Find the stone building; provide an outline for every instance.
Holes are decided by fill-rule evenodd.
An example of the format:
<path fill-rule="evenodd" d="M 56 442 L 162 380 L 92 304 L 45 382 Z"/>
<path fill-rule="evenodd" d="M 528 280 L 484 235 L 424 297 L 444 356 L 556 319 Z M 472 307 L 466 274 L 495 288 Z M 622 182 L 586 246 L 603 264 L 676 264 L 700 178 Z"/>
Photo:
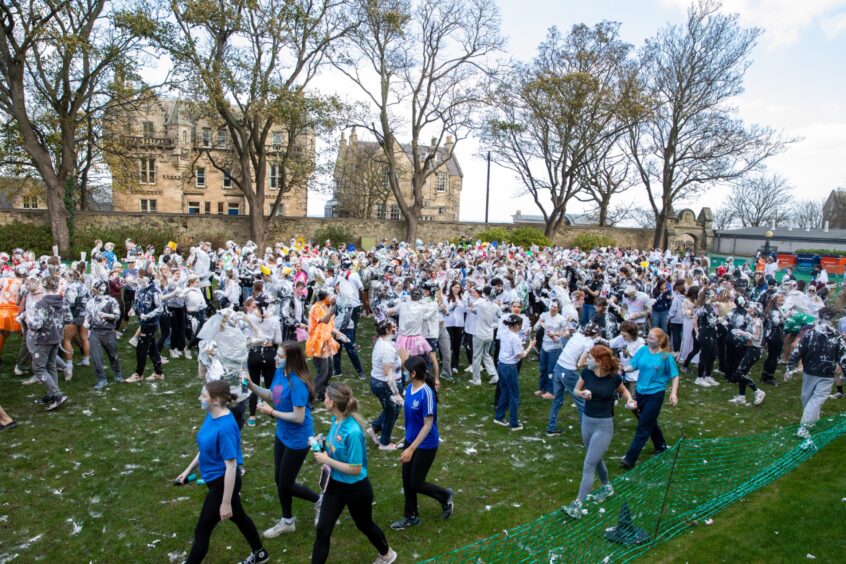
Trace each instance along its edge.
<path fill-rule="evenodd" d="M 823 206 L 823 222 L 828 224 L 828 227 L 832 229 L 846 229 L 846 188 L 841 188 L 832 191 Z"/>
<path fill-rule="evenodd" d="M 131 112 L 110 116 L 108 141 L 113 152 L 108 160 L 113 179 L 112 198 L 114 210 L 132 212 L 237 215 L 250 214 L 245 198 L 229 177 L 226 164 L 236 159 L 229 132 L 223 125 L 197 115 L 188 103 L 175 99 L 158 99 Z M 268 138 L 270 154 L 267 165 L 265 215 L 269 215 L 277 194 L 281 168 L 272 158 L 284 149 L 286 140 L 285 128 L 280 125 L 271 131 Z M 307 184 L 303 183 L 283 195 L 277 216 L 304 217 L 307 211 Z M 314 151 L 314 139 L 312 135 L 303 142 L 308 150 Z"/>
<path fill-rule="evenodd" d="M 348 140 L 342 135 L 334 172 L 334 189 L 333 198 L 325 207 L 325 217 L 351 217 L 402 220 L 401 211 L 391 190 L 387 175 L 387 167 L 380 145 L 376 142 L 360 141 L 353 127 Z M 423 221 L 458 221 L 459 215 L 463 173 L 453 152 L 454 142 L 452 136 L 447 136 L 444 146 L 439 148 L 434 166 L 434 172 L 428 178 L 423 191 L 424 205 L 421 214 Z M 412 202 L 412 153 L 410 144 L 397 144 L 397 161 L 399 165 L 399 182 L 403 196 L 407 202 Z M 423 146 L 421 150 L 428 151 L 429 147 Z"/>

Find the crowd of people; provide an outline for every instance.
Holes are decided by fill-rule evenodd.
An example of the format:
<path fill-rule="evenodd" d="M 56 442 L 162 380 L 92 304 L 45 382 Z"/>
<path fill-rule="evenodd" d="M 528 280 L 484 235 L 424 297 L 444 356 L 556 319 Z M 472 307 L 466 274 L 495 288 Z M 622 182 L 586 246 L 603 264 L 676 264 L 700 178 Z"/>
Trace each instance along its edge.
<path fill-rule="evenodd" d="M 112 242 L 96 241 L 90 253 L 71 263 L 18 249 L 0 255 L 0 354 L 10 333 L 23 334 L 13 373 L 26 385 L 44 385 L 43 408 L 52 412 L 69 400 L 60 383 L 74 378 L 74 366 L 93 366 L 95 394 L 107 388 L 106 360 L 114 383 L 164 380 L 166 363 L 197 357 L 198 374 L 205 382 L 199 399 L 207 415 L 197 436 L 198 454 L 176 481 L 184 484 L 197 465 L 208 488 L 188 562 L 201 562 L 218 521 L 232 518 L 252 548 L 245 562 L 266 562 L 269 556 L 239 497 L 243 471 L 241 433 L 260 413 L 275 418 L 274 474 L 282 517 L 262 534 L 267 539 L 296 530 L 293 498 L 311 503 L 316 511 L 313 563 L 327 560 L 333 527 L 344 507 L 378 552 L 377 562 L 391 563 L 398 557 L 372 518 L 373 491 L 367 474 L 367 438 L 381 451 L 401 451 L 404 514 L 390 528 L 400 530 L 419 525 L 418 493 L 435 499 L 447 519 L 453 512 L 453 490 L 426 481 L 439 445 L 437 397 L 443 383 L 462 379 L 481 387 L 483 369 L 493 392 L 492 423 L 520 433 L 520 374 L 529 355 L 538 359 L 535 395 L 551 402 L 544 427 L 549 438 L 562 434 L 557 417 L 568 396 L 576 403 L 586 453 L 578 495 L 565 513 L 579 519 L 586 503 L 602 501 L 613 493 L 604 459 L 613 434 L 614 407 L 619 398 L 638 417 L 635 434 L 620 466 L 632 469 L 650 438 L 657 454 L 668 448 L 658 421 L 668 388 L 670 405 L 677 405 L 681 385 L 737 387 L 732 404 L 762 406 L 779 364 L 786 364 L 785 379 L 803 371 L 800 437 L 807 439 L 828 397 L 843 398 L 841 374 L 846 367 L 846 321 L 826 272 L 817 270 L 811 283 L 799 280 L 766 255 L 737 267 L 731 258 L 713 272 L 705 254 L 615 249 L 520 248 L 513 245 L 464 241 L 428 245 L 384 240 L 369 251 L 294 240 L 263 249 L 230 241 L 217 250 L 205 241 L 183 253 L 171 241 L 160 252 L 128 240 L 119 254 Z M 376 419 L 363 421 L 351 388 L 337 380 L 346 361 L 359 379 L 368 379 L 357 331 L 364 316 L 376 324 L 368 382 L 381 408 Z M 297 482 L 297 476 L 309 453 L 324 469 L 319 493 Z M 118 340 L 125 337 L 135 349 L 135 366 L 126 378 L 117 351 Z M 316 434 L 312 411 L 322 405 L 333 417 L 326 435 Z M 402 411 L 405 436 L 395 441 L 393 430 Z M 0 408 L 2 430 L 14 428 L 17 423 Z"/>

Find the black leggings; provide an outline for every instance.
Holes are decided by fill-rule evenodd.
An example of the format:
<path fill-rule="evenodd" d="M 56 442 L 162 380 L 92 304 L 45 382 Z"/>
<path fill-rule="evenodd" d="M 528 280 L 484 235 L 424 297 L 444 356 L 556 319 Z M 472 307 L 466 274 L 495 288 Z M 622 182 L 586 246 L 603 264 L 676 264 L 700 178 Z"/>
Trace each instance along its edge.
<path fill-rule="evenodd" d="M 276 347 L 272 346 L 267 346 L 263 347 L 254 347 L 249 350 L 247 365 L 250 378 L 255 385 L 269 389 L 272 383 L 276 368 L 275 365 Z M 255 417 L 258 398 L 256 394 L 252 394 L 249 399 L 249 413 L 250 417 Z"/>
<path fill-rule="evenodd" d="M 193 544 L 187 560 L 187 564 L 200 563 L 208 552 L 209 542 L 213 530 L 220 520 L 220 509 L 224 492 L 224 476 L 206 483 L 208 489 L 195 530 Z M 239 494 L 241 483 L 240 472 L 236 471 L 236 478 L 231 500 L 232 515 L 231 520 L 239 529 L 244 537 L 250 545 L 252 553 L 264 549 L 255 525 L 242 506 Z"/>
<path fill-rule="evenodd" d="M 365 534 L 372 545 L 376 548 L 380 555 L 388 554 L 389 548 L 387 540 L 383 532 L 375 523 L 372 518 L 373 491 L 368 477 L 351 484 L 341 482 L 331 479 L 324 494 L 318 521 L 311 559 L 312 564 L 321 564 L 327 561 L 329 552 L 331 537 L 335 524 L 345 507 L 349 507 L 349 512 L 359 531 Z"/>
<path fill-rule="evenodd" d="M 160 352 L 155 338 L 156 334 L 156 324 L 144 324 L 140 329 L 138 341 L 136 348 L 136 368 L 135 373 L 142 377 L 145 370 L 148 355 L 153 363 L 155 374 L 162 374 L 162 369 Z"/>
<path fill-rule="evenodd" d="M 777 368 L 779 359 L 782 353 L 783 347 L 783 339 L 782 335 L 778 335 L 771 338 L 766 341 L 767 347 L 767 357 L 764 363 L 761 376 L 763 381 L 768 382 L 774 382 L 774 375 Z"/>
<path fill-rule="evenodd" d="M 760 347 L 738 347 L 737 350 L 741 356 L 736 369 L 735 374 L 738 380 L 739 388 L 739 395 L 744 395 L 747 387 L 751 388 L 753 391 L 757 391 L 757 386 L 749 376 L 750 371 L 755 362 L 760 358 L 762 352 Z"/>
<path fill-rule="evenodd" d="M 282 516 L 287 519 L 292 518 L 292 502 L 295 497 L 315 503 L 319 500 L 319 495 L 303 485 L 296 483 L 296 479 L 309 450 L 308 446 L 302 449 L 294 449 L 287 447 L 276 436 L 274 452 L 274 470 L 279 500 L 282 508 Z"/>
<path fill-rule="evenodd" d="M 688 368 L 690 363 L 695 356 L 700 352 L 701 348 L 701 342 L 699 337 L 694 333 L 692 334 L 693 340 L 693 347 L 683 362 L 683 366 L 686 370 Z"/>
<path fill-rule="evenodd" d="M 472 366 L 473 348 L 473 335 L 469 333 L 463 332 L 463 344 L 468 363 L 468 366 Z"/>
<path fill-rule="evenodd" d="M 683 333 L 683 324 L 679 323 L 670 323 L 669 325 L 673 351 L 678 352 L 680 351 Z"/>
<path fill-rule="evenodd" d="M 709 335 L 700 334 L 699 342 L 700 350 L 700 360 L 698 366 L 698 378 L 704 378 L 712 377 L 713 368 L 716 358 L 717 348 L 716 333 Z"/>
<path fill-rule="evenodd" d="M 437 453 L 437 447 L 429 449 L 415 449 L 410 462 L 402 464 L 402 476 L 405 501 L 404 514 L 407 517 L 417 516 L 418 507 L 417 498 L 418 493 L 431 497 L 443 505 L 448 501 L 449 493 L 442 487 L 426 482 L 426 478 Z"/>
<path fill-rule="evenodd" d="M 451 347 L 451 367 L 457 370 L 459 361 L 461 344 L 463 335 L 463 327 L 446 327 L 449 335 Z"/>

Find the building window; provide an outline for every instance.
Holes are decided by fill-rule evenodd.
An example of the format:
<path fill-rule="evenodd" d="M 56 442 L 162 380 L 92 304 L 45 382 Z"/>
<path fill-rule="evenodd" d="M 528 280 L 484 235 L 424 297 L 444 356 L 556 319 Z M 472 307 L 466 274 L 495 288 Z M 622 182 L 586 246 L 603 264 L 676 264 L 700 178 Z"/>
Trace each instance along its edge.
<path fill-rule="evenodd" d="M 278 190 L 281 185 L 281 165 L 271 164 L 270 169 L 270 190 Z"/>
<path fill-rule="evenodd" d="M 400 207 L 396 204 L 392 204 L 390 208 L 390 219 L 393 220 L 399 220 L 400 218 Z"/>
<path fill-rule="evenodd" d="M 154 123 L 146 120 L 143 124 L 143 136 L 146 138 L 150 138 L 154 136 Z"/>
<path fill-rule="evenodd" d="M 276 217 L 280 217 L 284 216 L 284 204 L 280 203 L 276 211 L 275 215 Z M 273 204 L 270 204 L 268 210 L 268 216 L 273 215 Z"/>
<path fill-rule="evenodd" d="M 446 208 L 442 206 L 438 207 L 438 214 L 440 215 L 444 215 L 446 212 Z"/>
<path fill-rule="evenodd" d="M 222 202 L 218 202 L 217 207 L 217 214 L 222 215 L 224 212 L 224 203 Z"/>
<path fill-rule="evenodd" d="M 197 167 L 195 176 L 196 180 L 196 186 L 205 188 L 206 184 L 206 176 L 205 172 L 206 172 L 204 167 Z"/>
<path fill-rule="evenodd" d="M 183 130 L 182 133 L 182 141 L 183 143 L 187 143 L 188 139 L 188 134 L 187 130 Z"/>
<path fill-rule="evenodd" d="M 211 213 L 211 202 L 207 202 L 204 202 L 204 213 L 207 214 L 207 215 Z"/>
<path fill-rule="evenodd" d="M 195 201 L 195 202 L 188 201 L 188 213 L 194 215 L 198 215 L 200 211 L 200 203 Z"/>
<path fill-rule="evenodd" d="M 220 128 L 217 132 L 217 145 L 222 146 L 226 144 L 226 130 Z"/>
<path fill-rule="evenodd" d="M 202 147 L 209 147 L 211 144 L 211 128 L 202 128 Z"/>
<path fill-rule="evenodd" d="M 232 179 L 230 174 L 228 170 L 224 170 L 223 173 L 223 187 L 226 188 L 231 188 L 232 186 Z"/>
<path fill-rule="evenodd" d="M 150 157 L 140 158 L 140 175 L 139 182 L 142 184 L 156 184 L 156 159 Z"/>
<path fill-rule="evenodd" d="M 157 200 L 153 199 L 140 199 L 140 212 L 157 212 Z"/>
<path fill-rule="evenodd" d="M 278 146 L 282 145 L 282 133 L 278 131 L 274 131 L 273 133 L 272 131 L 272 145 L 277 146 Z"/>
<path fill-rule="evenodd" d="M 376 218 L 379 219 L 386 219 L 386 205 L 384 204 L 377 204 L 376 207 Z"/>
<path fill-rule="evenodd" d="M 22 205 L 23 209 L 38 209 L 38 198 L 33 196 L 31 197 L 24 196 L 22 199 Z"/>
<path fill-rule="evenodd" d="M 239 215 L 240 209 L 240 204 L 238 203 L 229 203 L 228 206 L 228 215 Z"/>
<path fill-rule="evenodd" d="M 447 175 L 444 173 L 438 173 L 436 183 L 436 191 L 441 193 L 446 191 L 446 185 Z"/>

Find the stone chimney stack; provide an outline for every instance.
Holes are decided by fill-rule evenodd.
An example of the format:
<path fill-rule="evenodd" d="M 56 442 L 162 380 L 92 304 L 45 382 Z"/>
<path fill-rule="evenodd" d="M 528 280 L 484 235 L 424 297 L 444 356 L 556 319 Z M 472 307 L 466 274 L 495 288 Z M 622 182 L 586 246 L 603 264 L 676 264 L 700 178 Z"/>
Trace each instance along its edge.
<path fill-rule="evenodd" d="M 453 151 L 454 143 L 454 139 L 452 135 L 447 135 L 445 145 L 445 147 L 448 153 L 450 153 Z"/>
<path fill-rule="evenodd" d="M 431 141 L 430 147 L 433 148 L 436 146 L 438 140 L 437 137 L 432 136 Z"/>
<path fill-rule="evenodd" d="M 355 146 L 357 142 L 357 137 L 356 128 L 354 125 L 351 130 L 349 141 L 349 145 L 350 147 L 354 147 Z"/>
<path fill-rule="evenodd" d="M 340 142 L 340 146 L 341 148 L 345 147 L 347 143 L 345 135 L 345 134 L 342 130 L 341 135 Z"/>

